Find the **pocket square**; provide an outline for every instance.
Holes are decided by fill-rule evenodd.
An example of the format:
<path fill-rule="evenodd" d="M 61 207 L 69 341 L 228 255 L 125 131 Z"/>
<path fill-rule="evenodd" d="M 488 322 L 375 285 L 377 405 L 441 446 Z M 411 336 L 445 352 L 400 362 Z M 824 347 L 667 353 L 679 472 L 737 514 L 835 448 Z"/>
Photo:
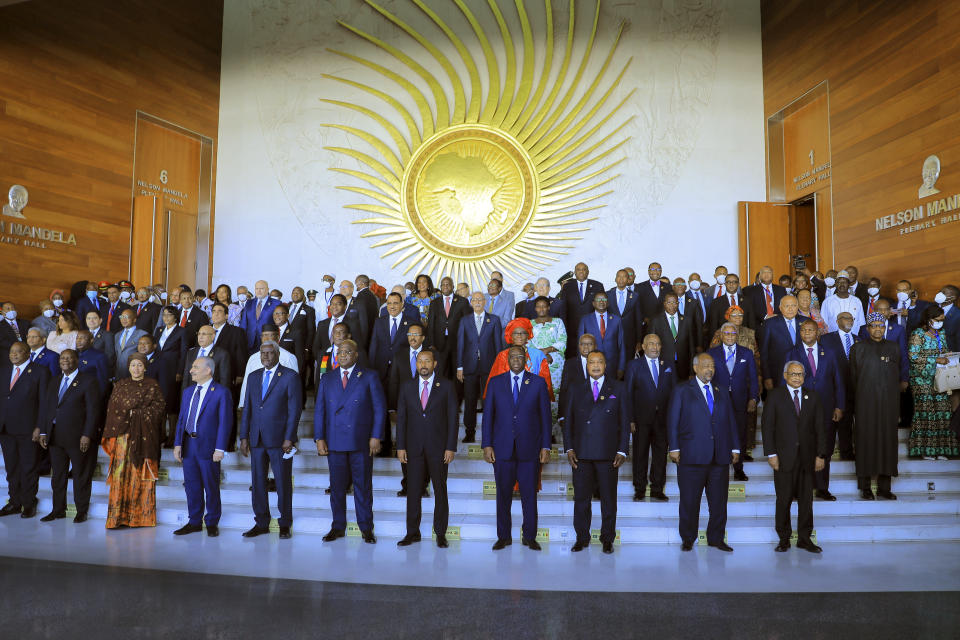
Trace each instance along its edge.
<path fill-rule="evenodd" d="M 671 372 L 672 369 L 668 367 L 669 368 L 664 369 L 664 373 Z"/>
<path fill-rule="evenodd" d="M 609 398 L 612 399 L 616 399 L 616 396 L 614 395 L 610 395 Z"/>

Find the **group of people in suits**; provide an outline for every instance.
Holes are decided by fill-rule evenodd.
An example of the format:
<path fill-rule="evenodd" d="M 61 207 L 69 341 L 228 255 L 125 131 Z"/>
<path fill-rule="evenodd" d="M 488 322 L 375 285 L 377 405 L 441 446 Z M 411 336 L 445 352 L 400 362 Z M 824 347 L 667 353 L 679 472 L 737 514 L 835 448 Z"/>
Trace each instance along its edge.
<path fill-rule="evenodd" d="M 889 479 L 896 474 L 896 427 L 908 375 L 905 335 L 924 320 L 921 303 L 944 308 L 943 344 L 960 346 L 956 287 L 944 286 L 933 303 L 924 303 L 899 282 L 897 303 L 879 296 L 879 280 L 858 286 L 855 268 L 807 279 L 807 287 L 836 317 L 801 314 L 797 295 L 773 281 L 774 271 L 764 266 L 752 285 L 741 288 L 738 276 L 718 266 L 714 285 L 704 286 L 698 273 L 670 282 L 655 261 L 639 284 L 632 268 L 618 270 L 612 289 L 589 277 L 589 266 L 579 262 L 552 298 L 546 278 L 525 285 L 526 298 L 518 303 L 495 272 L 485 293 L 456 293 L 454 280 L 445 276 L 435 292 L 418 278 L 419 301 L 401 287 L 381 298 L 363 274 L 334 293 L 332 275 L 319 310 L 317 292 L 296 288 L 286 304 L 261 280 L 235 304 L 228 294 L 203 307 L 186 286 L 173 293 L 178 305 L 162 305 L 146 287 L 131 295 L 128 282 L 104 287 L 104 299 L 86 294 L 75 307 L 85 322 L 72 347 L 57 353 L 45 347 L 43 331 L 20 322 L 11 302 L 2 304 L 0 378 L 10 382 L 0 397 L 0 433 L 10 498 L 0 515 L 35 515 L 40 459 L 49 456 L 55 507 L 46 520 L 64 517 L 68 471 L 72 468 L 78 522 L 85 520 L 104 409 L 112 382 L 126 375 L 130 353 L 147 357 L 147 375 L 159 381 L 170 419 L 167 439 L 183 469 L 189 520 L 174 533 L 218 535 L 220 463 L 235 448 L 251 459 L 253 527 L 242 535 L 251 538 L 270 532 L 269 472 L 277 493 L 279 537 L 292 537 L 292 468 L 307 391 L 315 387 L 314 437 L 317 453 L 329 459 L 332 524 L 325 541 L 346 536 L 346 496 L 352 488 L 361 538 L 373 544 L 373 455 L 397 455 L 404 471 L 399 495 L 407 497 L 407 532 L 400 547 L 420 541 L 421 501 L 431 486 L 436 504 L 432 523 L 438 547 L 447 547 L 447 474 L 456 452 L 461 402 L 466 443 L 476 439 L 478 403 L 483 413 L 481 448 L 497 483 L 497 551 L 512 543 L 510 509 L 515 485 L 519 490 L 523 515 L 521 542 L 537 550 L 537 495 L 541 466 L 549 460 L 555 411 L 573 476 L 575 552 L 590 544 L 591 500 L 600 498 L 602 551 L 612 553 L 615 533 L 618 469 L 631 457 L 634 500 L 665 501 L 666 463 L 677 463 L 682 548 L 695 544 L 703 493 L 710 509 L 706 544 L 730 552 L 724 536 L 729 475 L 747 481 L 742 461 L 751 460 L 748 423 L 762 401 L 764 454 L 775 475 L 777 552 L 790 548 L 790 503 L 799 502 L 798 547 L 819 552 L 811 539 L 813 498 L 836 500 L 829 490 L 830 459 L 837 440 L 842 457 L 855 458 L 861 497 L 895 499 Z M 550 377 L 531 369 L 527 341 L 506 345 L 504 330 L 515 317 L 530 318 L 541 299 L 568 329 L 566 357 L 555 408 Z M 756 336 L 757 353 L 742 344 L 743 329 L 728 320 L 737 309 Z M 498 355 L 508 367 L 491 375 Z"/>

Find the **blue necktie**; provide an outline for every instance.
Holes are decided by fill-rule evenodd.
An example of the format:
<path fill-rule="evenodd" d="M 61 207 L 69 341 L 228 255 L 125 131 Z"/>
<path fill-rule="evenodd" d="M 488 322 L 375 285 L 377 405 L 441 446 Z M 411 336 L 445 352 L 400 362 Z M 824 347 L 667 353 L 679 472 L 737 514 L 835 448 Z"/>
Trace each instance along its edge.
<path fill-rule="evenodd" d="M 656 388 L 658 385 L 659 374 L 658 369 L 658 364 L 656 360 L 651 360 L 650 363 L 651 367 L 651 371 L 654 384 Z"/>
<path fill-rule="evenodd" d="M 397 319 L 392 317 L 392 322 L 390 332 L 390 340 L 392 345 L 395 338 L 397 330 Z"/>
<path fill-rule="evenodd" d="M 796 334 L 793 321 L 791 320 L 786 320 L 788 330 L 790 334 L 791 338 L 791 342 L 795 344 L 796 342 Z"/>
<path fill-rule="evenodd" d="M 726 360 L 726 364 L 728 369 L 729 374 L 732 376 L 735 363 L 735 349 L 732 347 L 728 347 L 728 355 Z"/>
<path fill-rule="evenodd" d="M 514 406 L 518 405 L 519 395 L 519 376 L 514 375 L 514 379 L 513 392 L 513 396 Z"/>
<path fill-rule="evenodd" d="M 849 357 L 849 352 L 851 348 L 851 340 L 850 333 L 846 333 L 845 338 L 844 347 L 846 356 Z"/>
<path fill-rule="evenodd" d="M 416 366 L 417 358 L 417 354 L 412 352 L 410 363 L 411 369 L 411 373 L 412 377 L 416 377 L 417 373 L 417 364 Z"/>
<path fill-rule="evenodd" d="M 64 376 L 59 390 L 58 397 L 58 404 L 61 402 L 67 388 L 68 388 L 68 384 L 69 378 L 66 376 Z"/>
<path fill-rule="evenodd" d="M 196 423 L 197 413 L 201 392 L 201 387 L 197 386 L 191 402 L 187 420 L 187 425 L 188 433 L 196 434 Z"/>
<path fill-rule="evenodd" d="M 267 393 L 270 381 L 271 371 L 267 369 L 264 374 L 262 385 L 262 394 L 261 399 L 265 398 Z"/>
<path fill-rule="evenodd" d="M 706 397 L 709 411 L 712 414 L 714 410 L 714 399 L 709 384 L 705 384 L 703 387 L 706 393 Z"/>

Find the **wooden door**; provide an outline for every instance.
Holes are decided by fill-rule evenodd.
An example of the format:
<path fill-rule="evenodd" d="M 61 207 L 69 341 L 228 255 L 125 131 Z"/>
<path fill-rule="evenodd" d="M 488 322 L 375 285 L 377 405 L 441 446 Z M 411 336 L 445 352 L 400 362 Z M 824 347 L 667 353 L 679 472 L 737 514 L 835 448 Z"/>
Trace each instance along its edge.
<path fill-rule="evenodd" d="M 773 268 L 775 277 L 791 272 L 790 265 L 790 217 L 794 206 L 789 204 L 740 201 L 738 204 L 739 218 L 740 276 L 742 287 L 753 283 L 756 274 L 763 266 L 768 265 Z"/>
<path fill-rule="evenodd" d="M 184 283 L 195 287 L 196 271 L 197 217 L 180 211 L 167 210 L 166 256 L 166 270 L 165 285 L 168 290 L 172 287 Z"/>
<path fill-rule="evenodd" d="M 816 271 L 818 267 L 817 242 L 817 217 L 815 203 L 813 199 L 792 207 L 789 214 L 790 238 L 790 252 L 795 259 L 801 259 L 805 262 L 805 266 L 812 271 Z M 791 266 L 790 275 L 799 270 L 794 262 Z"/>

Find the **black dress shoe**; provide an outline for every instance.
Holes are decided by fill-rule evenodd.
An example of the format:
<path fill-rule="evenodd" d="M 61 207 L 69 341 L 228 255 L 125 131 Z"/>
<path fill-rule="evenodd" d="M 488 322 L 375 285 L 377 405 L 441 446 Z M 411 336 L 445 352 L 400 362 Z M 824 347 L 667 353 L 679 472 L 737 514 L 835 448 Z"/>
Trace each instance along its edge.
<path fill-rule="evenodd" d="M 635 491 L 635 492 L 633 496 L 633 500 L 634 502 L 638 502 L 642 501 L 645 495 L 645 490 L 643 491 Z"/>
<path fill-rule="evenodd" d="M 289 539 L 292 537 L 291 528 L 289 527 L 279 527 L 279 539 Z"/>
<path fill-rule="evenodd" d="M 495 551 L 500 550 L 508 546 L 512 545 L 512 539 L 498 539 L 495 543 L 491 549 Z"/>
<path fill-rule="evenodd" d="M 896 500 L 897 496 L 891 492 L 887 490 L 888 491 L 878 491 L 876 495 L 880 498 L 887 500 Z"/>
<path fill-rule="evenodd" d="M 0 517 L 9 515 L 18 514 L 22 511 L 22 507 L 18 506 L 15 506 L 8 502 L 0 511 Z"/>
<path fill-rule="evenodd" d="M 602 552 L 606 554 L 612 554 L 613 552 L 613 543 L 611 542 L 603 542 L 602 545 Z"/>
<path fill-rule="evenodd" d="M 199 524 L 193 525 L 189 523 L 178 529 L 173 532 L 174 535 L 179 536 L 185 535 L 202 531 L 202 525 Z"/>
<path fill-rule="evenodd" d="M 29 507 L 24 507 L 23 511 L 21 512 L 20 517 L 26 519 L 35 517 L 37 512 L 36 509 L 36 505 Z"/>
<path fill-rule="evenodd" d="M 828 501 L 835 501 L 838 499 L 834 495 L 827 490 L 815 490 L 815 497 L 821 500 Z"/>
<path fill-rule="evenodd" d="M 428 498 L 430 497 L 430 493 L 429 488 L 425 487 L 422 493 L 421 498 Z"/>
<path fill-rule="evenodd" d="M 267 479 L 267 488 L 268 492 L 275 492 L 277 491 L 275 478 L 271 477 Z"/>
<path fill-rule="evenodd" d="M 401 488 L 401 490 L 398 490 L 396 495 L 398 496 L 396 497 L 405 497 L 407 496 L 407 492 L 406 488 Z"/>
<path fill-rule="evenodd" d="M 744 472 L 740 471 L 735 471 L 734 474 L 734 480 L 739 481 L 744 481 L 744 482 L 749 480 L 749 478 Z"/>
<path fill-rule="evenodd" d="M 436 539 L 436 543 L 438 548 L 448 548 L 448 543 L 445 535 L 438 535 Z"/>
<path fill-rule="evenodd" d="M 330 542 L 336 540 L 336 539 L 345 537 L 345 531 L 332 528 L 327 534 L 323 536 L 322 540 L 326 542 Z"/>
<path fill-rule="evenodd" d="M 571 548 L 571 552 L 578 552 L 583 550 L 587 548 L 589 544 L 589 541 L 578 540 Z"/>
<path fill-rule="evenodd" d="M 521 541 L 523 545 L 531 549 L 531 550 L 538 551 L 542 550 L 541 545 L 535 540 L 528 540 L 522 538 Z"/>
<path fill-rule="evenodd" d="M 682 545 L 682 550 L 685 551 L 691 551 L 693 548 L 693 542 L 683 542 Z"/>
<path fill-rule="evenodd" d="M 876 499 L 871 489 L 860 490 L 860 495 L 863 500 L 869 500 L 871 501 Z"/>
<path fill-rule="evenodd" d="M 741 460 L 745 462 L 752 462 L 755 460 L 754 459 L 751 454 L 745 453 L 741 455 Z"/>
<path fill-rule="evenodd" d="M 326 495 L 330 495 L 331 494 L 331 490 L 329 487 L 325 489 L 325 493 Z"/>
<path fill-rule="evenodd" d="M 73 520 L 73 523 L 78 524 L 82 523 L 86 521 L 88 517 L 86 511 L 81 513 L 77 513 Z"/>
<path fill-rule="evenodd" d="M 269 528 L 261 528 L 255 525 L 254 527 L 246 531 L 242 535 L 242 537 L 249 538 L 256 537 L 265 534 L 269 533 Z"/>
<path fill-rule="evenodd" d="M 473 431 L 466 431 L 463 439 L 462 440 L 463 443 L 475 443 L 476 439 L 475 432 Z"/>
<path fill-rule="evenodd" d="M 51 512 L 40 519 L 41 522 L 50 522 L 56 519 L 64 519 L 67 515 L 63 512 Z"/>
<path fill-rule="evenodd" d="M 208 537 L 219 537 L 219 532 L 218 525 L 207 525 L 206 530 Z"/>
<path fill-rule="evenodd" d="M 732 547 L 731 547 L 722 541 L 714 544 L 708 543 L 708 545 L 722 551 L 727 552 L 731 552 L 733 551 Z"/>
<path fill-rule="evenodd" d="M 669 499 L 664 493 L 663 491 L 658 491 L 654 492 L 651 492 L 650 499 L 661 502 L 667 502 Z"/>
<path fill-rule="evenodd" d="M 412 535 L 408 534 L 397 543 L 397 546 L 403 547 L 408 546 L 416 542 L 421 542 L 421 534 Z"/>
<path fill-rule="evenodd" d="M 372 531 L 362 531 L 361 536 L 364 543 L 375 544 L 377 540 Z"/>
<path fill-rule="evenodd" d="M 809 552 L 818 554 L 822 552 L 822 548 L 808 540 L 798 540 L 797 547 L 805 550 Z"/>
<path fill-rule="evenodd" d="M 781 540 L 777 546 L 775 547 L 775 551 L 780 553 L 785 552 L 789 550 L 791 546 L 789 540 Z"/>

